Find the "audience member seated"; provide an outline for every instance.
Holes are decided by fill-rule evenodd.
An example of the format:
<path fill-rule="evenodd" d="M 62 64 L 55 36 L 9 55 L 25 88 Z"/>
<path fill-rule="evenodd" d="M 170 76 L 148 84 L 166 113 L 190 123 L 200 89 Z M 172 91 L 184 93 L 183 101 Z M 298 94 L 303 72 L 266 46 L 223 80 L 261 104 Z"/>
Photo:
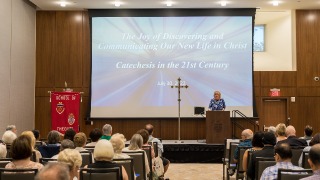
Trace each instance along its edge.
<path fill-rule="evenodd" d="M 41 141 L 40 138 L 40 131 L 35 129 L 33 130 L 32 131 L 36 140 L 36 144 L 43 145 L 45 145 L 45 142 Z M 37 147 L 36 148 L 37 150 Z"/>
<path fill-rule="evenodd" d="M 157 142 L 158 146 L 158 155 L 162 160 L 164 168 L 164 172 L 165 174 L 168 169 L 170 164 L 170 161 L 164 157 L 162 156 L 164 155 L 162 155 L 164 151 L 162 142 L 157 138 L 153 137 L 154 129 L 153 125 L 149 124 L 148 123 L 145 127 L 145 128 L 148 132 L 149 134 L 149 138 L 148 142 Z"/>
<path fill-rule="evenodd" d="M 286 169 L 298 170 L 302 170 L 303 168 L 296 166 L 294 166 L 291 162 L 292 154 L 291 147 L 286 143 L 282 143 L 275 146 L 275 153 L 274 157 L 276 162 L 276 165 L 268 167 L 264 170 L 260 179 L 261 180 L 276 180 L 278 175 L 278 170 L 279 168 Z"/>
<path fill-rule="evenodd" d="M 6 145 L 2 142 L 0 142 L 0 158 L 6 158 L 7 154 L 7 150 Z"/>
<path fill-rule="evenodd" d="M 43 165 L 37 162 L 34 162 L 30 160 L 30 158 L 32 154 L 31 139 L 30 137 L 25 135 L 21 135 L 13 141 L 11 148 L 11 156 L 13 160 L 5 166 L 5 168 L 10 169 L 36 169 L 40 170 L 43 166 Z"/>
<path fill-rule="evenodd" d="M 283 123 L 281 123 L 277 125 L 276 128 L 276 132 L 277 142 L 287 139 L 286 134 L 286 125 Z"/>
<path fill-rule="evenodd" d="M 262 142 L 263 136 L 263 132 L 259 131 L 255 133 L 252 140 L 252 148 L 247 149 L 244 154 L 243 157 L 243 162 L 242 160 L 243 167 L 243 171 L 247 171 L 248 163 L 247 165 L 248 161 L 248 156 L 249 152 L 252 152 L 261 150 L 264 146 Z"/>
<path fill-rule="evenodd" d="M 101 138 L 102 139 L 110 140 L 111 139 L 112 131 L 112 126 L 109 124 L 105 124 L 102 129 L 102 132 L 103 134 Z"/>
<path fill-rule="evenodd" d="M 102 135 L 102 131 L 100 129 L 96 128 L 95 128 L 90 132 L 89 136 L 92 142 L 91 142 L 85 145 L 88 146 L 95 146 L 98 141 L 101 137 Z"/>
<path fill-rule="evenodd" d="M 313 146 L 320 143 L 320 133 L 317 133 L 311 140 L 309 144 L 309 146 L 305 147 L 303 150 L 303 152 L 309 152 L 312 146 Z M 303 153 L 302 153 L 299 159 L 299 166 L 302 167 L 302 161 Z"/>
<path fill-rule="evenodd" d="M 313 171 L 313 175 L 302 179 L 300 180 L 319 180 L 320 178 L 320 144 L 317 144 L 312 146 L 309 152 L 309 157 L 308 162 L 310 166 Z"/>
<path fill-rule="evenodd" d="M 60 150 L 60 152 L 64 150 L 65 149 L 75 149 L 75 147 L 74 142 L 68 139 L 65 139 L 61 141 Z M 57 155 L 55 155 L 50 159 L 57 159 L 59 154 L 55 154 Z"/>
<path fill-rule="evenodd" d="M 67 165 L 60 163 L 48 163 L 47 165 L 42 168 L 40 172 L 36 175 L 35 180 L 68 180 L 70 179 L 69 174 L 69 170 Z"/>
<path fill-rule="evenodd" d="M 15 133 L 16 135 L 17 133 L 17 129 L 15 125 L 9 125 L 6 127 L 6 131 L 10 131 L 9 130 Z"/>
<path fill-rule="evenodd" d="M 59 153 L 57 161 L 60 163 L 67 165 L 69 168 L 69 179 L 72 180 L 76 177 L 78 180 L 79 178 L 79 171 L 78 171 L 81 166 L 82 162 L 82 158 L 80 152 L 74 149 L 65 149 Z"/>
<path fill-rule="evenodd" d="M 307 125 L 304 130 L 304 136 L 299 138 L 301 139 L 305 139 L 307 141 L 308 145 L 309 143 L 312 138 L 313 128 L 309 125 Z"/>
<path fill-rule="evenodd" d="M 291 146 L 302 146 L 304 147 L 308 145 L 305 139 L 300 139 L 297 137 L 296 136 L 296 131 L 294 127 L 290 125 L 286 128 L 286 133 L 287 139 L 285 140 L 280 141 L 277 143 L 287 143 Z"/>
<path fill-rule="evenodd" d="M 55 155 L 59 153 L 60 151 L 60 143 L 59 145 L 60 137 L 60 133 L 57 131 L 53 130 L 49 132 L 47 137 L 48 141 L 48 144 L 37 147 L 40 152 L 42 156 L 42 157 L 46 158 L 50 158 Z"/>
<path fill-rule="evenodd" d="M 269 126 L 268 128 L 268 132 L 270 132 L 276 134 L 276 127 L 272 126 Z"/>
<path fill-rule="evenodd" d="M 13 132 L 10 130 L 6 131 L 5 131 L 2 137 L 2 139 L 3 143 L 8 144 L 10 145 L 17 137 L 17 135 Z"/>
<path fill-rule="evenodd" d="M 35 152 L 36 158 L 35 156 L 36 162 L 39 162 L 39 159 L 43 157 L 42 156 L 40 152 L 34 148 L 35 146 L 36 140 L 33 133 L 31 132 L 33 131 L 25 131 L 20 135 L 25 135 L 30 137 L 31 141 L 31 143 L 32 151 Z"/>
<path fill-rule="evenodd" d="M 112 144 L 108 140 L 102 139 L 103 140 L 99 140 L 96 145 L 94 151 L 94 156 L 95 162 L 91 164 L 88 165 L 87 168 L 108 168 L 117 167 L 121 168 L 122 172 L 122 179 L 124 180 L 128 180 L 128 176 L 126 171 L 124 167 L 114 162 L 112 162 L 112 160 L 114 156 L 114 152 Z"/>
<path fill-rule="evenodd" d="M 115 133 L 117 134 L 112 135 L 111 139 L 110 140 L 111 143 L 113 147 L 114 151 L 114 155 L 113 159 L 117 159 L 130 158 L 130 156 L 124 153 L 122 153 L 122 151 L 125 146 L 125 142 L 126 140 L 123 134 Z"/>
<path fill-rule="evenodd" d="M 274 146 L 276 143 L 276 138 L 274 134 L 269 132 L 264 132 L 263 135 L 262 142 L 264 146 L 261 151 L 256 151 L 252 153 L 251 161 L 249 162 L 247 172 L 247 176 L 251 179 L 255 179 L 255 169 L 256 165 L 255 162 L 258 156 L 259 157 L 274 157 Z"/>
<path fill-rule="evenodd" d="M 252 141 L 253 133 L 250 129 L 246 129 L 242 131 L 241 136 L 241 137 L 243 141 L 240 142 L 238 146 L 235 150 L 234 155 L 234 161 L 237 162 L 239 158 L 238 155 L 239 150 L 240 148 L 238 147 L 252 147 Z"/>
<path fill-rule="evenodd" d="M 80 152 L 87 152 L 89 151 L 84 148 L 84 147 L 86 144 L 87 139 L 86 135 L 82 132 L 77 133 L 74 137 L 74 139 L 73 142 L 74 140 L 75 149 L 79 151 Z"/>
<path fill-rule="evenodd" d="M 141 130 L 138 130 L 136 134 L 140 134 L 142 136 L 143 140 L 143 145 L 141 146 L 146 146 L 151 148 L 151 158 L 154 159 L 155 157 L 154 147 L 148 144 L 149 135 L 148 131 L 144 129 L 139 129 Z M 142 148 L 143 150 L 143 147 Z"/>
<path fill-rule="evenodd" d="M 145 163 L 146 175 L 145 175 L 147 178 L 147 174 L 151 173 L 150 172 L 149 164 L 147 156 L 144 150 L 142 150 L 143 140 L 142 136 L 139 134 L 134 134 L 131 139 L 130 141 L 130 145 L 122 150 L 124 151 L 122 152 L 129 151 L 140 151 L 144 152 L 145 158 Z"/>
<path fill-rule="evenodd" d="M 64 139 L 68 139 L 72 141 L 74 140 L 74 136 L 76 135 L 76 131 L 72 128 L 70 128 L 66 130 L 64 135 Z"/>

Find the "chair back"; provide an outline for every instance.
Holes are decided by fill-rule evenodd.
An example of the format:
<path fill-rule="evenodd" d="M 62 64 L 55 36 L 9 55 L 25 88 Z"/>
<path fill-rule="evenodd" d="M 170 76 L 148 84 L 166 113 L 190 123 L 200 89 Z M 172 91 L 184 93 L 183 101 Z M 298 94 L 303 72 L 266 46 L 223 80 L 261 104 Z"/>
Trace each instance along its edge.
<path fill-rule="evenodd" d="M 159 142 L 148 142 L 149 145 L 153 146 L 155 154 L 155 157 L 158 157 L 159 153 L 158 150 L 159 152 L 158 143 Z"/>
<path fill-rule="evenodd" d="M 278 171 L 278 178 L 276 179 L 281 180 L 297 180 L 301 179 L 305 177 L 311 176 L 313 173 L 314 172 L 310 169 L 297 170 L 287 169 L 283 169 L 279 168 Z"/>
<path fill-rule="evenodd" d="M 114 167 L 112 168 L 81 168 L 80 171 L 80 180 L 118 180 L 122 179 L 121 176 L 121 169 L 118 167 Z"/>
<path fill-rule="evenodd" d="M 229 159 L 229 154 L 230 156 L 229 150 L 230 152 L 230 144 L 233 143 L 239 143 L 240 141 L 240 139 L 227 139 L 225 140 L 224 157 L 225 159 Z"/>
<path fill-rule="evenodd" d="M 37 175 L 38 169 L 10 169 L 0 168 L 0 180 L 34 180 L 36 173 Z"/>
<path fill-rule="evenodd" d="M 230 142 L 229 158 L 229 162 L 228 167 L 231 168 L 229 167 L 234 166 L 236 165 L 236 161 L 235 163 L 233 156 L 234 158 L 234 155 L 235 151 L 239 144 L 239 143 L 234 142 Z"/>
<path fill-rule="evenodd" d="M 302 167 L 305 169 L 310 169 L 311 168 L 309 162 L 308 164 L 309 152 L 303 152 L 302 157 Z"/>
<path fill-rule="evenodd" d="M 121 164 L 125 169 L 128 175 L 129 180 L 134 180 L 135 175 L 134 171 L 133 162 L 134 164 L 133 159 L 134 158 L 124 158 L 122 159 L 113 159 L 114 162 L 118 164 Z"/>
<path fill-rule="evenodd" d="M 252 147 L 248 147 L 242 146 L 244 147 L 239 147 L 238 155 L 239 159 L 237 165 L 237 170 L 236 179 L 244 179 L 244 174 L 243 165 L 242 161 L 243 163 L 243 158 L 244 154 L 247 149 L 251 148 Z"/>
<path fill-rule="evenodd" d="M 90 151 L 92 154 L 94 151 L 95 146 L 85 146 L 84 148 L 88 151 Z"/>
<path fill-rule="evenodd" d="M 148 160 L 150 172 L 149 177 L 149 179 L 152 179 L 152 150 L 151 146 L 147 145 L 149 146 L 142 146 L 142 148 L 146 153 Z"/>
<path fill-rule="evenodd" d="M 135 172 L 136 178 L 136 180 L 146 180 L 146 175 L 145 162 L 145 158 L 144 151 L 123 151 L 123 153 L 128 154 L 131 158 L 132 156 L 133 160 L 134 164 L 133 164 Z"/>
<path fill-rule="evenodd" d="M 257 157 L 256 160 L 256 164 L 255 162 L 256 166 L 255 175 L 256 179 L 260 179 L 261 176 L 263 172 L 267 167 L 275 165 L 276 163 L 275 159 L 273 158 L 267 157 L 269 158 L 261 157 Z"/>
<path fill-rule="evenodd" d="M 45 165 L 49 163 L 53 163 L 57 162 L 57 159 L 45 158 L 40 158 L 39 161 L 41 164 L 45 166 Z"/>
<path fill-rule="evenodd" d="M 11 158 L 11 144 L 6 144 L 7 153 L 6 158 Z"/>
<path fill-rule="evenodd" d="M 0 168 L 5 168 L 6 165 L 12 161 L 12 158 L 1 158 L 0 161 Z"/>
<path fill-rule="evenodd" d="M 293 165 L 298 166 L 299 166 L 299 159 L 302 154 L 303 150 L 303 148 L 292 148 L 292 156 L 291 161 Z"/>
<path fill-rule="evenodd" d="M 81 167 L 84 167 L 85 166 L 93 163 L 93 157 L 91 152 L 89 151 L 82 151 L 84 152 L 80 152 L 80 153 L 82 157 L 82 163 Z"/>

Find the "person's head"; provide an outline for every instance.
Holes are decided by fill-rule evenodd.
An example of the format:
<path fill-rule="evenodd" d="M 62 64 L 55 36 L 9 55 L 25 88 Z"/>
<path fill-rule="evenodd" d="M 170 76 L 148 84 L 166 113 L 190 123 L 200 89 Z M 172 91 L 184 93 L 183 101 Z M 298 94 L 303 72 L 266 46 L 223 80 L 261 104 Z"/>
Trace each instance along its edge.
<path fill-rule="evenodd" d="M 74 142 L 68 139 L 65 139 L 61 141 L 60 151 L 63 151 L 65 149 L 74 149 L 75 147 Z"/>
<path fill-rule="evenodd" d="M 154 128 L 153 125 L 149 124 L 148 123 L 145 127 L 145 128 L 148 132 L 150 136 L 151 134 L 152 136 Z"/>
<path fill-rule="evenodd" d="M 20 135 L 22 136 L 17 137 L 13 142 L 11 146 L 11 156 L 13 160 L 20 160 L 30 158 L 32 154 L 31 139 L 30 137 L 25 135 Z"/>
<path fill-rule="evenodd" d="M 286 125 L 283 123 L 279 123 L 276 127 L 276 135 L 279 136 L 286 136 Z"/>
<path fill-rule="evenodd" d="M 47 137 L 48 141 L 48 144 L 55 144 L 59 143 L 60 139 L 60 133 L 58 131 L 54 130 L 53 130 L 49 132 Z"/>
<path fill-rule="evenodd" d="M 131 139 L 130 141 L 130 145 L 128 147 L 129 150 L 137 150 L 142 148 L 143 143 L 143 139 L 141 135 L 139 134 L 134 134 Z"/>
<path fill-rule="evenodd" d="M 5 144 L 1 143 L 0 144 L 0 158 L 6 158 L 7 153 L 7 149 Z"/>
<path fill-rule="evenodd" d="M 218 100 L 221 99 L 221 95 L 220 91 L 214 91 L 214 99 Z"/>
<path fill-rule="evenodd" d="M 64 139 L 68 139 L 72 141 L 74 140 L 74 136 L 76 135 L 76 131 L 72 128 L 70 128 L 66 130 L 64 135 Z"/>
<path fill-rule="evenodd" d="M 95 128 L 90 132 L 89 136 L 92 141 L 92 142 L 96 142 L 100 139 L 102 135 L 102 131 L 100 129 L 96 128 Z"/>
<path fill-rule="evenodd" d="M 68 180 L 70 179 L 69 170 L 68 166 L 64 164 L 60 163 L 49 163 L 45 165 L 37 174 L 35 178 L 35 180 Z"/>
<path fill-rule="evenodd" d="M 82 157 L 79 151 L 78 151 L 74 149 L 66 149 L 62 151 L 58 154 L 57 162 L 67 165 L 69 168 L 69 173 L 70 179 L 73 179 L 74 176 L 77 176 L 79 179 L 78 170 L 82 164 Z"/>
<path fill-rule="evenodd" d="M 40 140 L 40 131 L 38 130 L 32 130 L 33 133 L 35 138 L 37 139 L 35 140 Z"/>
<path fill-rule="evenodd" d="M 112 126 L 109 124 L 105 124 L 102 129 L 103 136 L 104 135 L 111 136 L 112 134 Z"/>
<path fill-rule="evenodd" d="M 286 161 L 291 161 L 292 155 L 292 151 L 290 145 L 286 143 L 281 143 L 275 146 L 275 159 L 277 162 Z"/>
<path fill-rule="evenodd" d="M 5 131 L 2 137 L 2 141 L 6 144 L 12 144 L 12 143 L 17 137 L 17 135 L 13 132 L 10 130 L 6 131 Z"/>
<path fill-rule="evenodd" d="M 242 131 L 241 136 L 243 140 L 246 139 L 252 139 L 253 135 L 253 133 L 250 129 L 246 129 Z"/>
<path fill-rule="evenodd" d="M 125 147 L 125 142 L 126 140 L 123 134 L 115 133 L 117 134 L 112 135 L 111 139 L 110 140 L 111 143 L 113 147 L 114 151 L 114 153 L 121 153 L 123 148 Z"/>
<path fill-rule="evenodd" d="M 33 133 L 31 132 L 33 131 L 25 131 L 21 133 L 21 135 L 25 135 L 30 137 L 31 141 L 31 145 L 32 149 L 34 149 L 36 141 L 36 140 Z"/>
<path fill-rule="evenodd" d="M 84 147 L 86 144 L 87 139 L 85 134 L 82 132 L 77 133 L 74 137 L 74 143 L 76 147 Z"/>
<path fill-rule="evenodd" d="M 309 152 L 309 155 L 308 162 L 310 165 L 310 166 L 313 170 L 317 170 L 320 169 L 320 144 L 315 144 L 317 145 L 312 146 Z"/>
<path fill-rule="evenodd" d="M 318 134 L 315 134 L 311 140 L 310 139 L 309 145 L 312 146 L 316 144 L 320 144 L 320 133 L 316 133 Z"/>
<path fill-rule="evenodd" d="M 263 132 L 259 131 L 255 133 L 252 139 L 252 146 L 255 147 L 264 147 L 263 143 L 262 142 L 263 136 Z"/>
<path fill-rule="evenodd" d="M 310 125 L 309 125 L 307 125 L 304 130 L 305 135 L 310 137 L 311 135 L 312 137 L 313 129 Z"/>
<path fill-rule="evenodd" d="M 265 146 L 274 146 L 276 143 L 276 138 L 274 134 L 270 132 L 264 132 L 263 135 L 262 142 L 264 145 Z"/>
<path fill-rule="evenodd" d="M 287 125 L 286 131 L 286 135 L 287 137 L 292 136 L 296 136 L 296 132 L 295 128 L 291 125 L 289 125 L 288 127 Z"/>
<path fill-rule="evenodd" d="M 276 134 L 276 127 L 272 126 L 269 126 L 268 131 L 269 132 Z"/>
<path fill-rule="evenodd" d="M 17 133 L 17 129 L 15 125 L 9 125 L 6 127 L 6 131 L 10 131 L 9 130 L 15 133 L 16 134 Z"/>
<path fill-rule="evenodd" d="M 94 149 L 93 155 L 95 160 L 102 161 L 111 161 L 113 158 L 114 154 L 114 150 L 112 144 L 108 140 L 102 139 L 98 141 Z"/>
<path fill-rule="evenodd" d="M 136 133 L 141 135 L 143 139 L 143 144 L 147 144 L 149 139 L 149 135 L 148 131 L 144 129 L 141 129 L 136 132 Z"/>

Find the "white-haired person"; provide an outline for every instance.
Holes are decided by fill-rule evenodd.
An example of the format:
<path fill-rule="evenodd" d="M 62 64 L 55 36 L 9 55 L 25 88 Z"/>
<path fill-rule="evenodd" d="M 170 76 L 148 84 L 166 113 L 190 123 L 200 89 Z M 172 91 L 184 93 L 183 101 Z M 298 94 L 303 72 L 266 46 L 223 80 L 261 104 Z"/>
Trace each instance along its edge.
<path fill-rule="evenodd" d="M 130 141 L 130 145 L 122 150 L 124 151 L 122 152 L 131 151 L 140 151 L 144 152 L 145 158 L 145 163 L 146 175 L 145 175 L 147 178 L 147 174 L 151 173 L 150 172 L 149 164 L 147 156 L 145 152 L 142 148 L 143 144 L 143 139 L 141 135 L 139 134 L 134 134 L 131 139 Z"/>
<path fill-rule="evenodd" d="M 53 130 L 49 132 L 47 137 L 48 141 L 49 142 L 45 145 L 39 146 L 38 149 L 40 152 L 42 156 L 42 157 L 46 158 L 50 158 L 57 154 L 59 154 L 60 150 L 60 133 L 58 131 L 54 130 Z"/>
<path fill-rule="evenodd" d="M 110 141 L 112 145 L 114 150 L 114 154 L 113 159 L 117 159 L 130 158 L 130 156 L 129 155 L 122 152 L 122 150 L 123 150 L 125 146 L 125 142 L 126 140 L 123 134 L 115 133 L 117 134 L 112 135 L 111 139 L 110 140 Z"/>
<path fill-rule="evenodd" d="M 6 127 L 6 131 L 10 131 L 9 130 L 15 133 L 16 135 L 17 133 L 17 129 L 15 125 L 9 125 Z"/>
<path fill-rule="evenodd" d="M 5 144 L 1 142 L 0 143 L 0 158 L 6 158 L 7 154 L 7 149 Z"/>
<path fill-rule="evenodd" d="M 98 141 L 94 149 L 94 153 L 93 153 L 95 161 L 95 162 L 84 167 L 87 168 L 110 168 L 117 167 L 121 168 L 122 176 L 121 174 L 122 180 L 128 180 L 128 176 L 126 171 L 124 167 L 123 166 L 112 161 L 114 154 L 114 152 L 112 144 L 107 140 L 103 139 Z"/>
<path fill-rule="evenodd" d="M 39 162 L 39 159 L 43 157 L 42 156 L 41 153 L 37 150 L 35 149 L 36 139 L 32 131 L 25 131 L 20 135 L 25 135 L 30 137 L 31 139 L 31 143 L 32 151 L 35 152 L 35 158 L 36 162 Z"/>
<path fill-rule="evenodd" d="M 48 163 L 47 165 L 42 168 L 40 172 L 36 175 L 35 180 L 68 180 L 70 179 L 69 174 L 69 168 L 67 165 L 60 163 Z"/>
<path fill-rule="evenodd" d="M 111 140 L 109 139 L 111 139 L 112 131 L 112 126 L 109 124 L 105 124 L 102 129 L 103 136 L 102 134 L 101 139 Z"/>
<path fill-rule="evenodd" d="M 67 165 L 69 168 L 69 174 L 70 180 L 72 180 L 76 178 L 79 179 L 79 171 L 78 171 L 82 164 L 82 158 L 80 152 L 74 149 L 65 149 L 59 153 L 57 161 L 60 163 Z"/>
<path fill-rule="evenodd" d="M 65 149 L 75 149 L 75 147 L 74 142 L 69 139 L 65 139 L 61 141 L 60 150 L 60 152 L 64 150 Z M 57 159 L 59 154 L 55 154 L 57 155 L 52 156 L 51 159 Z"/>
<path fill-rule="evenodd" d="M 10 130 L 6 131 L 5 131 L 2 137 L 2 139 L 3 143 L 8 144 L 12 144 L 12 143 L 17 137 L 17 135 L 13 132 Z"/>

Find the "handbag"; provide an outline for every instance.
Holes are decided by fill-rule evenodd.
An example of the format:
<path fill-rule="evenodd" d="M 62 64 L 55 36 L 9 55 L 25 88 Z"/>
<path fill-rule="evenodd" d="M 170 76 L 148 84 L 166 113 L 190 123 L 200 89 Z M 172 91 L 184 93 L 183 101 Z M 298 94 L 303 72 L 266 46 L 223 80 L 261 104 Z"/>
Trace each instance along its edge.
<path fill-rule="evenodd" d="M 152 166 L 153 164 L 152 169 L 153 167 L 152 172 L 152 180 L 156 180 L 163 179 L 164 175 L 164 169 L 162 159 L 159 157 L 157 157 L 153 159 L 152 162 Z"/>

